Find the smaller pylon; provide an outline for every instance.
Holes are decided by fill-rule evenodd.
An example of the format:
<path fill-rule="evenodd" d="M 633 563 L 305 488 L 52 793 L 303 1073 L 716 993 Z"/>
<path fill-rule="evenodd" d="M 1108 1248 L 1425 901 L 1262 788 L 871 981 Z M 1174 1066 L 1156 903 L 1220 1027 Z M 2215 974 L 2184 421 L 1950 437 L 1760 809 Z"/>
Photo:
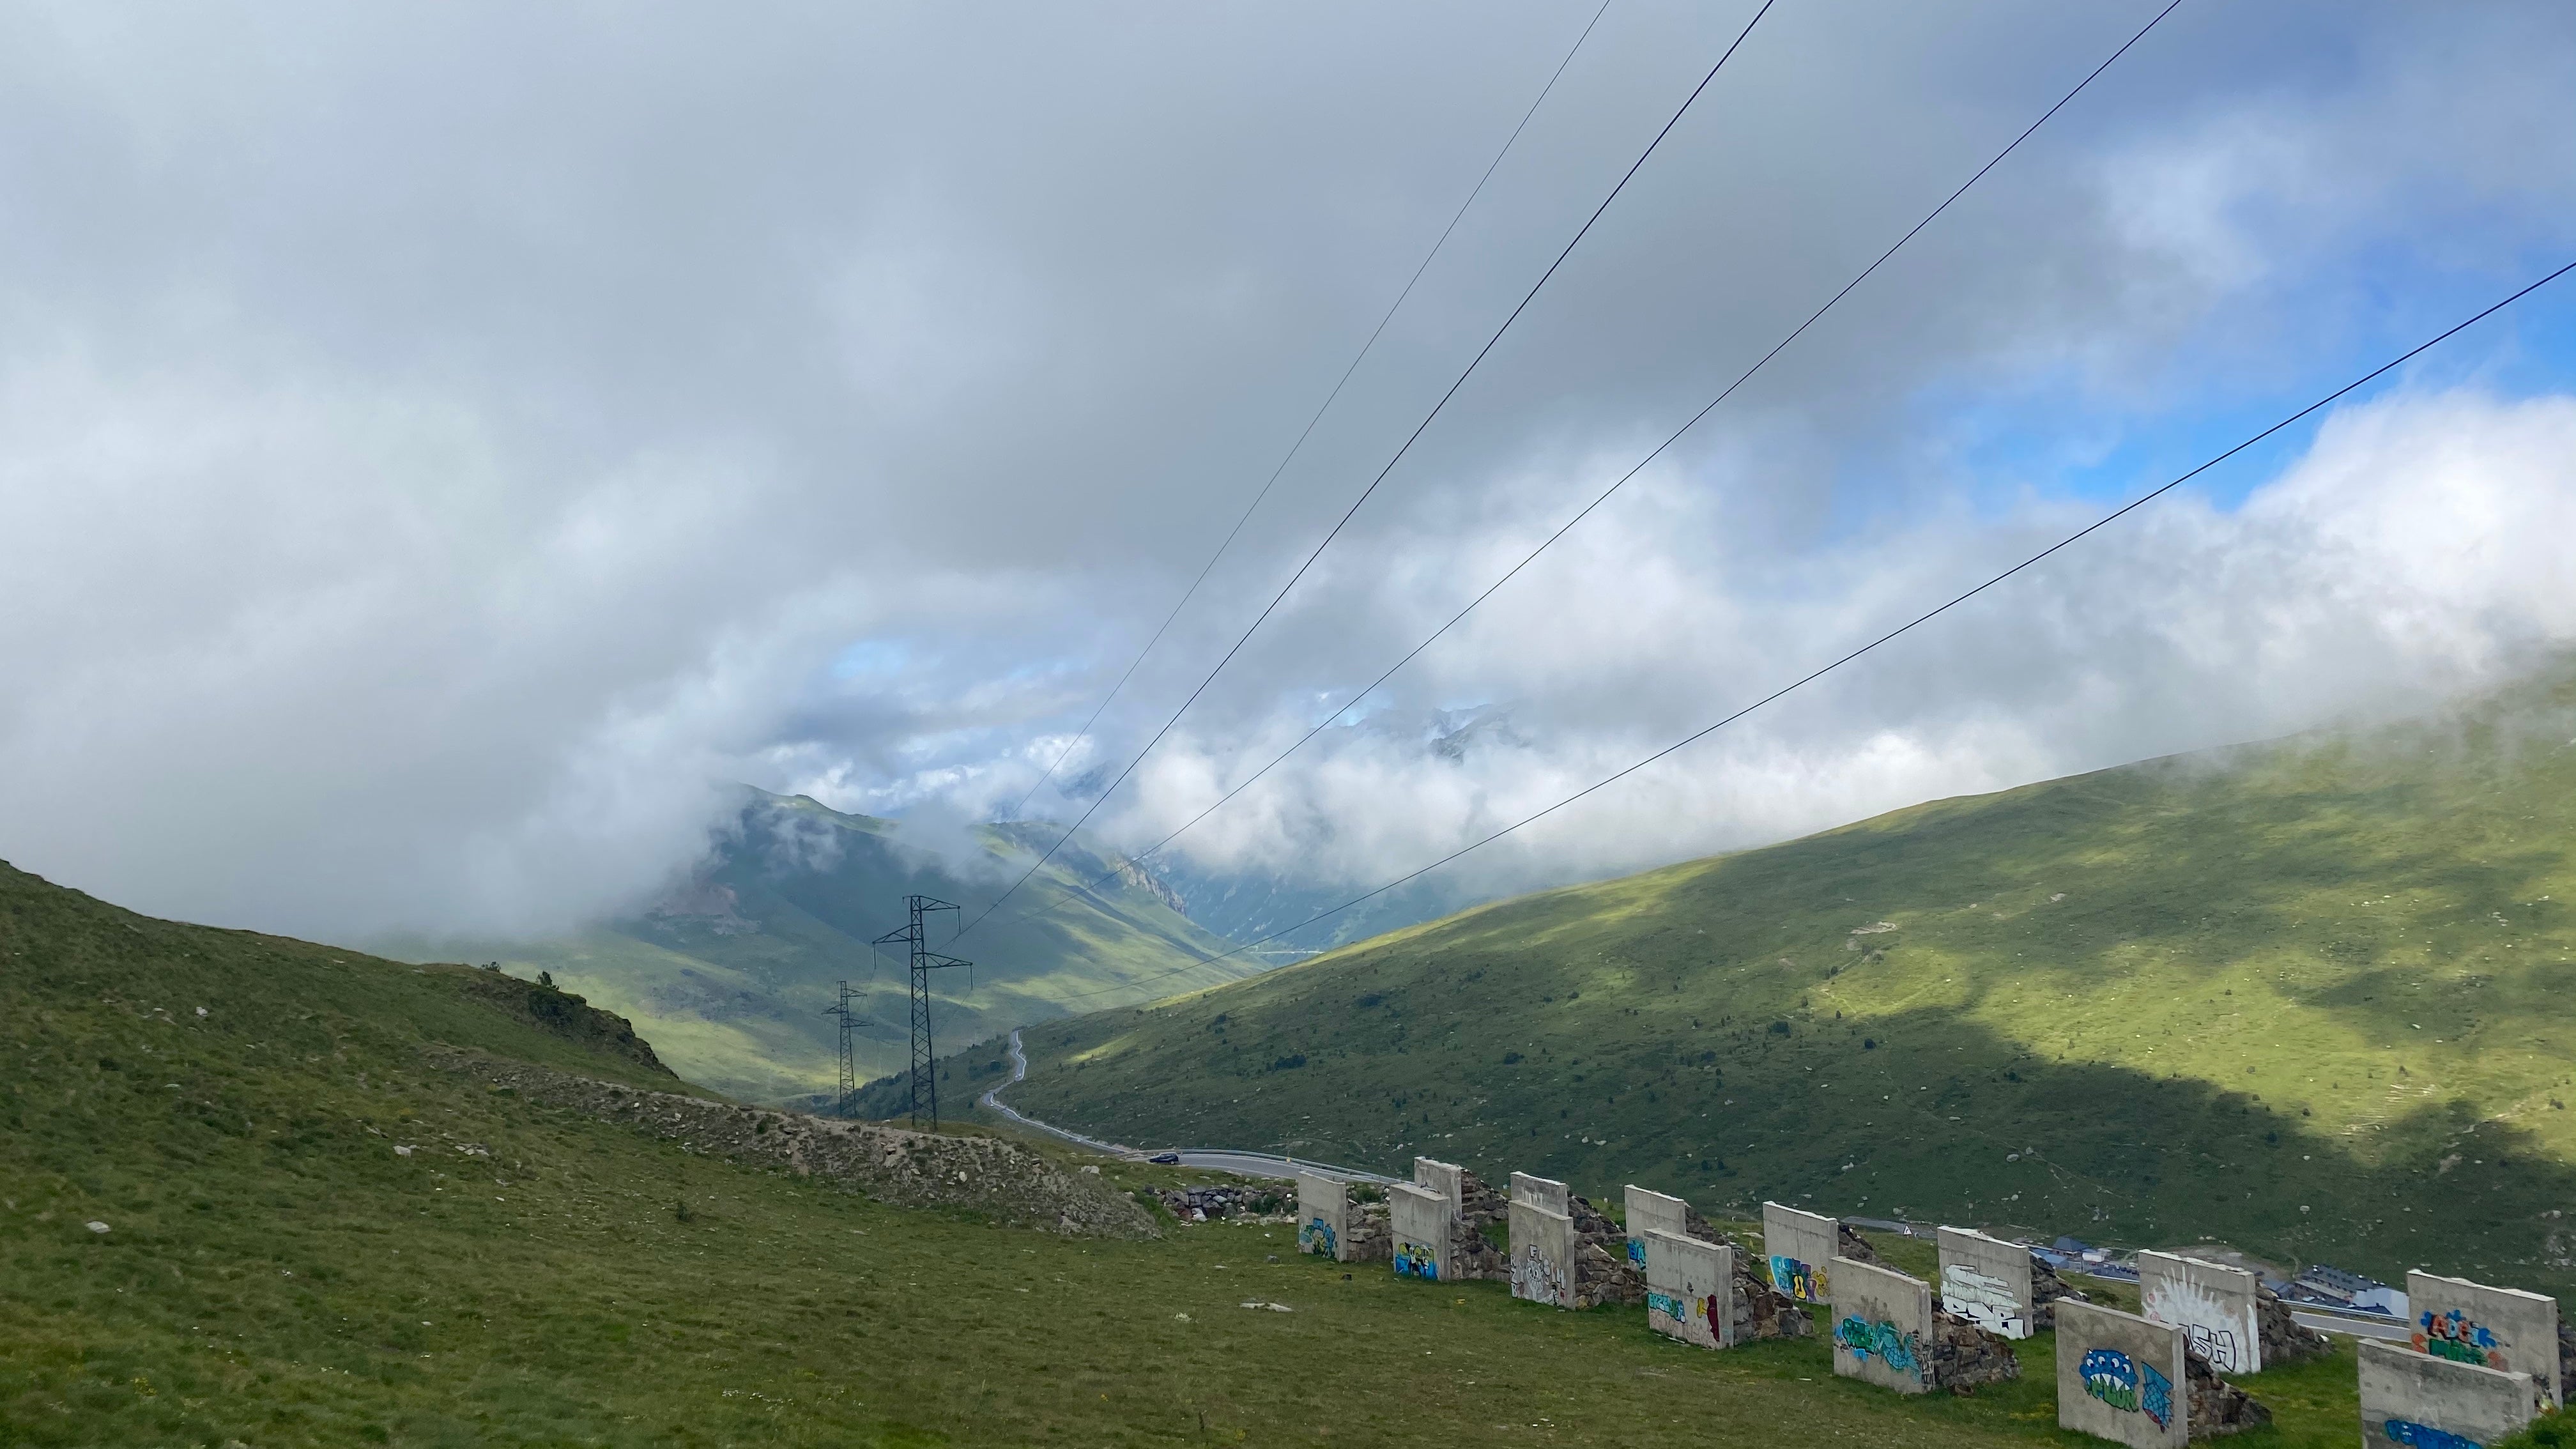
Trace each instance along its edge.
<path fill-rule="evenodd" d="M 839 1093 L 836 1111 L 840 1117 L 853 1118 L 857 1115 L 857 1086 L 853 1045 L 853 1028 L 858 1015 L 851 1005 L 856 995 L 847 979 L 840 980 L 837 1004 L 821 1013 L 838 1017 L 838 1053 Z"/>

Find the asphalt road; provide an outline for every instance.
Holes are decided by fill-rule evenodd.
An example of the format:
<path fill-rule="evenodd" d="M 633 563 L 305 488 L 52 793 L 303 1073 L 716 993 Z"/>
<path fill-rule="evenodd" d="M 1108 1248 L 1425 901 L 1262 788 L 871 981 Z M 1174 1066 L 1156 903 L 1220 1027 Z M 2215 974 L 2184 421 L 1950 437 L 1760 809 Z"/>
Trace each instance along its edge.
<path fill-rule="evenodd" d="M 1024 1080 L 1028 1069 L 1019 1028 L 1010 1032 L 1007 1049 L 1012 1071 L 1008 1081 L 982 1093 L 979 1104 L 1018 1125 L 1088 1149 L 1134 1161 L 1168 1153 L 1177 1155 L 1182 1165 L 1260 1178 L 1293 1179 L 1300 1171 L 1350 1181 L 1386 1183 L 1395 1179 L 1368 1172 L 1269 1153 L 1235 1149 L 1196 1147 L 1137 1148 L 1109 1142 L 1048 1124 L 1021 1113 L 1000 1100 L 1001 1091 Z"/>

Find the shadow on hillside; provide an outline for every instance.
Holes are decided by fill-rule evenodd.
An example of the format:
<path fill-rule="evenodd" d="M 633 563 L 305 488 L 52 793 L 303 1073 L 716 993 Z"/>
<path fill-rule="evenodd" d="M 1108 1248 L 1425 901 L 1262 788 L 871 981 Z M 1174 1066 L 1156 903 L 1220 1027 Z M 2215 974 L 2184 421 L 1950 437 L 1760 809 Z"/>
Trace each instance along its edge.
<path fill-rule="evenodd" d="M 2216 1085 L 2095 1063 L 2052 1063 L 1958 1015 L 1930 1010 L 1858 1023 L 1800 1022 L 1784 1037 L 1765 1024 L 1702 1033 L 1686 1056 L 1657 1043 L 1585 1055 L 1580 1079 L 1536 1072 L 1540 1062 L 1314 1046 L 1300 1070 L 1190 1076 L 1157 1051 L 1091 1062 L 1081 1073 L 1051 1069 L 1048 1054 L 1092 1045 L 1092 1033 L 1067 1022 L 1031 1039 L 1033 1076 L 1012 1098 L 1025 1111 L 1119 1139 L 1294 1150 L 1314 1158 L 1401 1173 L 1417 1151 L 1467 1163 L 1497 1182 L 1516 1169 L 1567 1180 L 1610 1202 L 1624 1181 L 1680 1193 L 1706 1209 L 1755 1209 L 1767 1197 L 1841 1214 L 1947 1221 L 2136 1245 L 2223 1241 L 2286 1263 L 2322 1261 L 2392 1279 L 2414 1265 L 2548 1291 L 2576 1288 L 2576 1238 L 2559 1212 L 2576 1201 L 2576 1170 L 2548 1156 L 2533 1134 L 2404 1078 L 2412 1102 L 2350 1135 L 2319 1130 L 2313 1119 Z M 942 1088 L 963 1097 L 1007 1075 L 983 1057 L 953 1060 Z"/>

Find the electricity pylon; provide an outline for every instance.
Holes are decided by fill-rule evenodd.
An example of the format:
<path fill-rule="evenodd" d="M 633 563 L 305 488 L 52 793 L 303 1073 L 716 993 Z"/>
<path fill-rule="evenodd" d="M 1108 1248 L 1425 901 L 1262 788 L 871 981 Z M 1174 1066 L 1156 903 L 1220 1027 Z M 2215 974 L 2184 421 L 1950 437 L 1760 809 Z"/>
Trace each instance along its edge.
<path fill-rule="evenodd" d="M 907 895 L 909 925 L 875 939 L 872 945 L 907 945 L 909 954 L 911 1039 L 910 1116 L 917 1127 L 926 1109 L 933 1131 L 938 1125 L 937 1090 L 928 980 L 930 970 L 973 965 L 968 961 L 929 951 L 924 924 L 925 913 L 960 910 L 960 906 L 923 895 Z"/>
<path fill-rule="evenodd" d="M 857 1089 L 853 1045 L 853 1028 L 857 1015 L 851 1004 L 856 996 L 847 979 L 840 980 L 837 1004 L 821 1013 L 838 1017 L 838 1059 L 839 1081 L 838 1114 L 846 1119 L 857 1115 Z"/>

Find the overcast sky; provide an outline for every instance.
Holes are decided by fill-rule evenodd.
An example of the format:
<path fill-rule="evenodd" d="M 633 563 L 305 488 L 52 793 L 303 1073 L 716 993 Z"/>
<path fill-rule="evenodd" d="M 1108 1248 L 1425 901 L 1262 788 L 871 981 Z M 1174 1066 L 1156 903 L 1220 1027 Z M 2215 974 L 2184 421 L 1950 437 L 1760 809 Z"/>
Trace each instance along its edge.
<path fill-rule="evenodd" d="M 1296 437 L 1595 9 L 1595 2 L 1401 6 L 0 6 L 0 857 L 142 910 L 313 935 L 553 930 L 632 903 L 700 855 L 730 780 L 952 825 L 1010 810 L 1098 703 Z M 1179 845 L 1198 865 L 1365 886 L 1429 860 L 1764 694 L 2576 256 L 2576 12 L 2561 4 L 2186 4 L 1773 366 L 1385 689 Z M 1577 878 L 1796 834 L 1906 803 L 2401 708 L 2501 679 L 2576 635 L 2575 280 L 1866 661 L 1453 869 L 1478 891 Z M 1327 715 L 1697 409 L 2145 22 L 2156 5 L 1780 3 L 1324 559 L 1092 823 L 1129 849 L 1151 843 Z M 1029 813 L 1067 820 L 1154 732 L 1386 460 L 1751 14 L 1750 5 L 1614 0 L 1527 132 L 1205 588 Z"/>

